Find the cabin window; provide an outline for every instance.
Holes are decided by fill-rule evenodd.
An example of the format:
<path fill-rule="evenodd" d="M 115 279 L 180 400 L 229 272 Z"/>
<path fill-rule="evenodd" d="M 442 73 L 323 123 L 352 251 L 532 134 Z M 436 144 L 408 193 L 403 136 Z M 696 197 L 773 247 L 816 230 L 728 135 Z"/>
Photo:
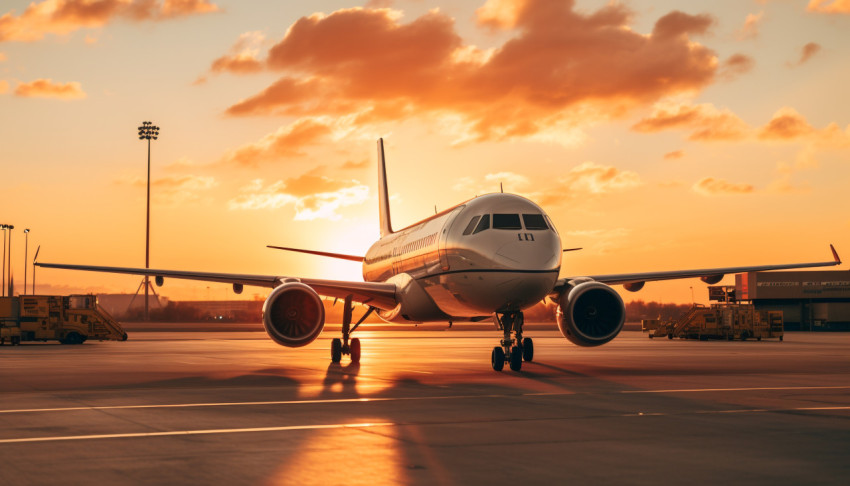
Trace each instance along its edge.
<path fill-rule="evenodd" d="M 493 216 L 493 229 L 517 230 L 522 229 L 520 221 L 520 216 L 517 214 L 502 214 L 495 213 Z"/>
<path fill-rule="evenodd" d="M 490 225 L 490 215 L 485 213 L 481 218 L 478 224 L 472 234 L 476 234 L 488 229 L 489 229 Z"/>
<path fill-rule="evenodd" d="M 463 233 L 463 235 L 468 235 L 472 233 L 481 216 L 480 215 L 472 218 Z"/>
<path fill-rule="evenodd" d="M 524 225 L 526 230 L 547 230 L 548 226 L 542 214 L 523 214 L 522 217 Z"/>

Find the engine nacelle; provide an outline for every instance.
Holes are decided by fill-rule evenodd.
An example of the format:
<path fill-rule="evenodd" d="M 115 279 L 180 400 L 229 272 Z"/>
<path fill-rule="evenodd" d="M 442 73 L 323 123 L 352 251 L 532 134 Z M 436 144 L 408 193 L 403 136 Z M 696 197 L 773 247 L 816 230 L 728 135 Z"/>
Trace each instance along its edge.
<path fill-rule="evenodd" d="M 625 307 L 622 299 L 616 291 L 607 285 L 593 281 L 589 281 L 577 285 L 560 296 L 557 312 L 557 324 L 562 334 L 570 341 L 577 345 L 586 347 L 602 345 L 612 340 L 622 329 L 625 319 Z"/>
<path fill-rule="evenodd" d="M 325 317 L 323 301 L 311 287 L 299 282 L 289 282 L 276 287 L 267 298 L 262 309 L 264 327 L 268 335 L 277 343 L 289 347 L 299 347 L 307 345 L 316 339 L 323 329 Z"/>

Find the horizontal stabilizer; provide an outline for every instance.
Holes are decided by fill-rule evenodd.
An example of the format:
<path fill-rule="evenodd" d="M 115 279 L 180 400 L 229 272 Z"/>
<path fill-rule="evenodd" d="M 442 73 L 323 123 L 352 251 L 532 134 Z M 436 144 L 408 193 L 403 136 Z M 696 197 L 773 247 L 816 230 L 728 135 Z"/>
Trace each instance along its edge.
<path fill-rule="evenodd" d="M 284 250 L 304 253 L 340 259 L 358 262 L 363 262 L 365 257 L 342 254 L 310 250 L 276 246 L 271 245 L 267 245 L 268 248 L 279 249 Z"/>

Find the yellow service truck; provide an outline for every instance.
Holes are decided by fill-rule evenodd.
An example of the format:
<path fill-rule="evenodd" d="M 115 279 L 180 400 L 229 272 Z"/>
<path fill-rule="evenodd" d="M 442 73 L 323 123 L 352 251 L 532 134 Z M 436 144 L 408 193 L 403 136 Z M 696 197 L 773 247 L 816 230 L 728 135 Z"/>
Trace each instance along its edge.
<path fill-rule="evenodd" d="M 642 319 L 642 330 L 648 333 L 649 338 L 658 337 L 693 339 L 705 340 L 710 339 L 720 339 L 729 340 L 738 339 L 745 340 L 751 338 L 758 340 L 765 338 L 777 338 L 782 342 L 784 334 L 783 311 L 756 310 L 752 304 L 714 304 L 708 307 L 696 303 L 686 314 L 675 320 L 663 321 L 659 319 Z"/>
<path fill-rule="evenodd" d="M 30 295 L 0 298 L 0 345 L 10 342 L 13 346 L 25 341 L 40 341 L 57 340 L 64 344 L 81 344 L 89 339 L 127 341 L 127 334 L 118 322 L 99 306 L 94 294 L 62 296 Z"/>

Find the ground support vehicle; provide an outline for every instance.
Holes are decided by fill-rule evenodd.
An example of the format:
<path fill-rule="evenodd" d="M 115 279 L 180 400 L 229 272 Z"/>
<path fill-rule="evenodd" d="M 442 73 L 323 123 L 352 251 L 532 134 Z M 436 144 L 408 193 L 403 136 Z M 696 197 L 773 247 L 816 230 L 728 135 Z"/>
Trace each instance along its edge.
<path fill-rule="evenodd" d="M 123 341 L 127 339 L 127 334 L 118 322 L 99 306 L 94 295 L 53 296 L 43 295 L 26 295 L 0 298 L 0 345 L 8 342 L 15 345 L 28 341 L 40 341 L 57 340 L 64 344 L 81 344 L 89 339 Z"/>
<path fill-rule="evenodd" d="M 642 320 L 642 330 L 648 333 L 649 338 L 659 337 L 707 340 L 712 339 L 733 340 L 737 339 L 744 340 L 752 338 L 759 340 L 763 338 L 776 338 L 783 341 L 783 316 L 781 311 L 757 311 L 752 304 L 714 304 L 709 307 L 696 303 L 691 309 L 678 319 L 664 321 L 657 319 Z"/>

